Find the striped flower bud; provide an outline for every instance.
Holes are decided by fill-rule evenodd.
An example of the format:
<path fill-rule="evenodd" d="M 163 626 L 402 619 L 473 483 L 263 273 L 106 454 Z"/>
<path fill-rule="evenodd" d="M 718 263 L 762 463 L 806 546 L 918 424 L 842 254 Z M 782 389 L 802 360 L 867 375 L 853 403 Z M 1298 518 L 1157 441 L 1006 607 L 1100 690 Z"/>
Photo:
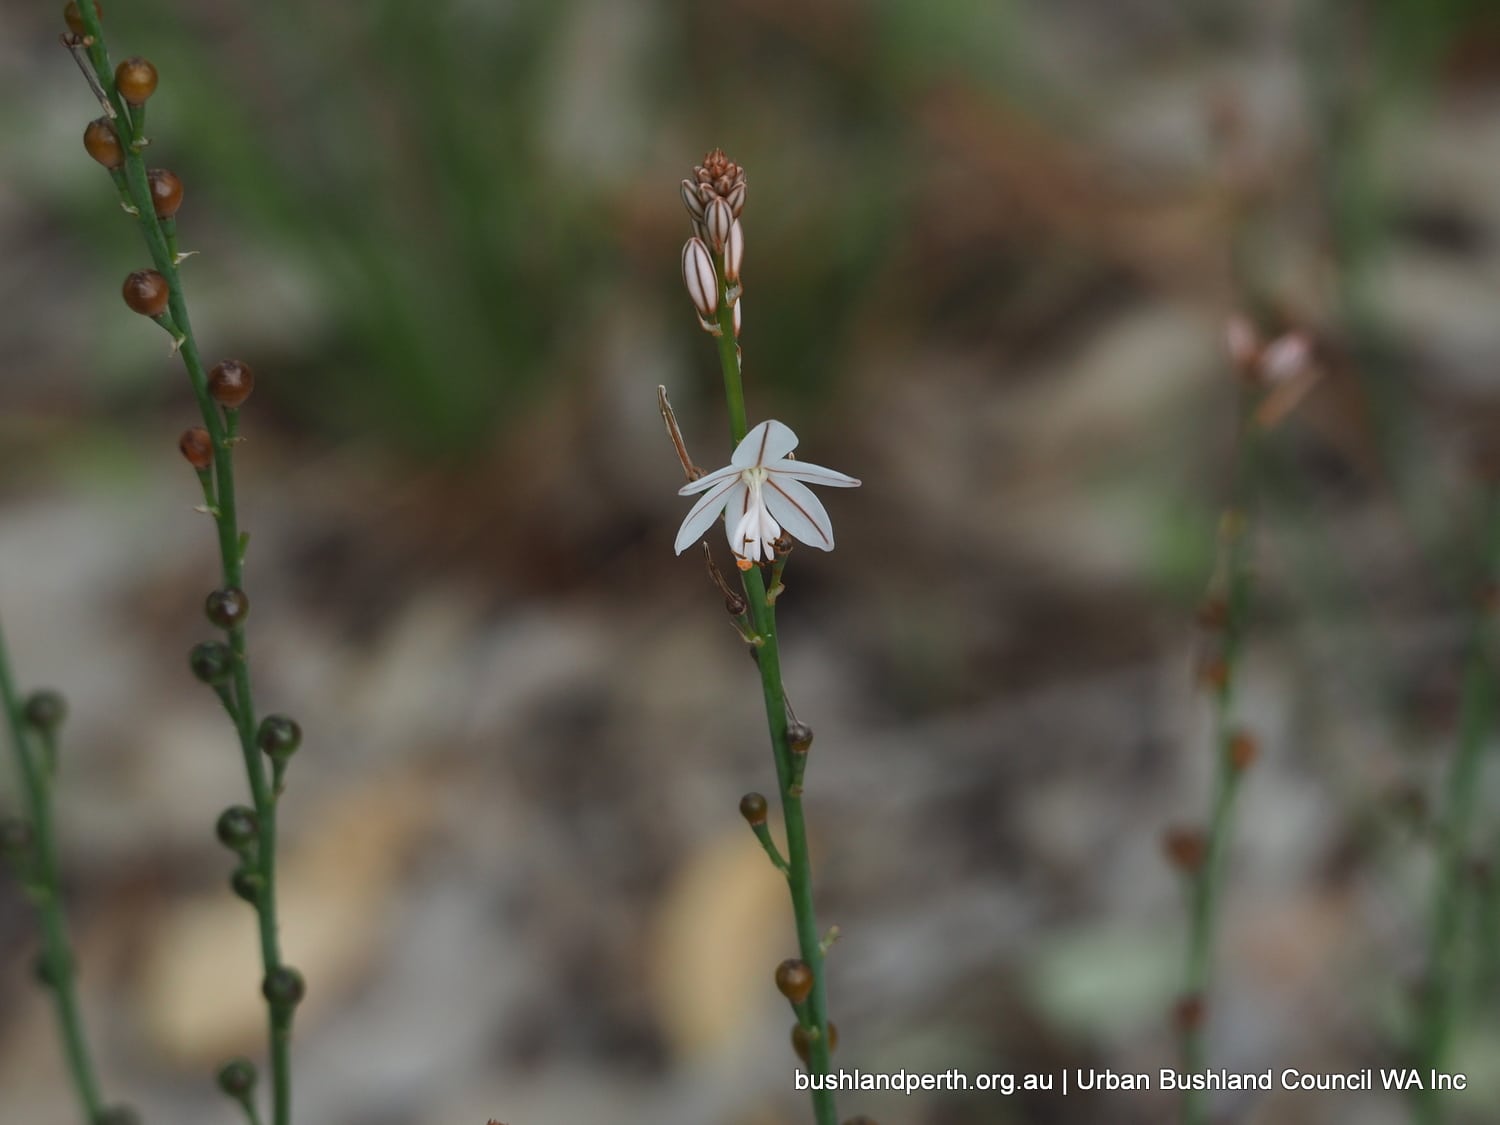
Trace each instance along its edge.
<path fill-rule="evenodd" d="M 692 220 L 696 223 L 701 223 L 704 218 L 704 202 L 698 193 L 697 186 L 693 181 L 685 179 L 681 181 L 682 198 Z"/>
<path fill-rule="evenodd" d="M 739 219 L 734 219 L 724 246 L 724 272 L 726 283 L 736 287 L 740 282 L 741 269 L 744 247 L 743 230 Z"/>
<path fill-rule="evenodd" d="M 682 254 L 682 270 L 685 286 L 701 318 L 711 321 L 717 314 L 719 293 L 717 278 L 709 252 L 701 239 L 694 237 L 685 242 Z"/>
<path fill-rule="evenodd" d="M 740 337 L 742 324 L 742 300 L 736 300 L 732 307 L 733 315 L 733 323 L 734 335 L 736 340 Z"/>
<path fill-rule="evenodd" d="M 703 223 L 708 243 L 716 254 L 723 254 L 735 220 L 730 206 L 724 199 L 716 197 L 706 205 Z"/>

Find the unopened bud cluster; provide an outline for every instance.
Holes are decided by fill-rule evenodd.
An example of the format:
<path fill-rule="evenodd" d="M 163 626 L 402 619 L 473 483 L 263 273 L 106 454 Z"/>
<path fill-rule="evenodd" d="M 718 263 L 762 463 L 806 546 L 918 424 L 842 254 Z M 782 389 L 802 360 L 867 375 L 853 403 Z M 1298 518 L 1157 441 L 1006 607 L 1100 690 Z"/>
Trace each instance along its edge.
<path fill-rule="evenodd" d="M 742 320 L 740 301 L 744 237 L 740 220 L 746 189 L 744 169 L 726 157 L 721 149 L 714 149 L 694 169 L 693 178 L 682 180 L 682 197 L 689 214 L 694 234 L 682 248 L 682 277 L 704 331 L 717 336 L 723 333 L 717 321 L 722 299 L 733 311 L 732 321 L 735 338 L 740 335 Z"/>

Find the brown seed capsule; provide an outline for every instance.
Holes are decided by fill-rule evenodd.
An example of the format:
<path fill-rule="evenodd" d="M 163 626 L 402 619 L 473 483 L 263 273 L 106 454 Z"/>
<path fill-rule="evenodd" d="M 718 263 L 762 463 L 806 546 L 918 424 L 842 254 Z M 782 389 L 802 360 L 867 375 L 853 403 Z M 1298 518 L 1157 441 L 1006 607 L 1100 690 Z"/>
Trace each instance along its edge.
<path fill-rule="evenodd" d="M 807 963 L 799 959 L 787 959 L 778 966 L 775 973 L 776 988 L 793 1004 L 802 1004 L 811 993 L 814 982 L 814 975 Z"/>
<path fill-rule="evenodd" d="M 117 133 L 108 118 L 102 117 L 93 121 L 86 127 L 84 135 L 84 146 L 89 155 L 106 168 L 113 170 L 122 167 L 124 163 L 124 153 Z"/>
<path fill-rule="evenodd" d="M 122 61 L 116 69 L 115 80 L 117 89 L 124 101 L 132 107 L 138 107 L 145 104 L 155 91 L 158 84 L 158 72 L 154 65 L 147 59 L 137 56 Z"/>
<path fill-rule="evenodd" d="M 1202 1025 L 1206 1011 L 1205 1001 L 1200 994 L 1190 994 L 1181 997 L 1174 1003 L 1172 1015 L 1174 1025 L 1177 1030 L 1184 1033 L 1195 1031 Z"/>
<path fill-rule="evenodd" d="M 237 409 L 250 397 L 255 385 L 254 373 L 250 366 L 240 361 L 231 359 L 220 362 L 209 372 L 208 383 L 210 392 L 215 401 L 227 409 Z"/>
<path fill-rule="evenodd" d="M 1199 679 L 1203 686 L 1218 691 L 1223 691 L 1228 684 L 1229 670 L 1227 662 L 1221 657 L 1216 656 L 1205 659 L 1201 664 L 1199 670 Z"/>
<path fill-rule="evenodd" d="M 1162 843 L 1163 851 L 1169 863 L 1178 870 L 1186 874 L 1192 874 L 1201 869 L 1207 850 L 1207 842 L 1203 832 L 1195 828 L 1175 827 L 1169 829 L 1163 834 Z"/>
<path fill-rule="evenodd" d="M 879 1125 L 873 1119 L 865 1115 L 859 1115 L 845 1121 L 842 1125 Z"/>
<path fill-rule="evenodd" d="M 87 33 L 79 6 L 76 0 L 71 0 L 64 7 L 64 19 L 71 32 L 76 36 L 83 36 Z M 102 9 L 99 3 L 95 0 L 94 7 L 97 18 L 102 21 Z"/>
<path fill-rule="evenodd" d="M 811 1045 L 814 1037 L 813 1032 L 799 1024 L 795 1024 L 792 1029 L 791 1036 L 792 1044 L 797 1055 L 806 1064 L 810 1064 Z M 838 1048 L 838 1033 L 836 1024 L 829 1020 L 828 1026 L 828 1047 L 830 1055 Z"/>
<path fill-rule="evenodd" d="M 793 753 L 806 754 L 810 751 L 814 736 L 812 729 L 807 724 L 800 721 L 794 721 L 788 724 L 787 733 L 788 743 Z"/>
<path fill-rule="evenodd" d="M 160 220 L 174 217 L 183 202 L 183 186 L 181 180 L 171 171 L 163 169 L 153 169 L 148 172 L 149 187 L 155 213 Z"/>
<path fill-rule="evenodd" d="M 1242 772 L 1250 767 L 1258 756 L 1258 743 L 1254 736 L 1246 730 L 1237 730 L 1230 736 L 1227 748 L 1227 754 L 1230 766 L 1237 773 Z"/>
<path fill-rule="evenodd" d="M 211 466 L 213 458 L 212 440 L 207 430 L 201 427 L 193 427 L 184 431 L 179 442 L 179 448 L 183 456 L 196 471 L 206 471 Z"/>
<path fill-rule="evenodd" d="M 753 827 L 761 825 L 766 823 L 768 807 L 766 799 L 762 794 L 755 792 L 744 794 L 739 805 L 741 816 Z"/>
<path fill-rule="evenodd" d="M 229 586 L 214 590 L 207 597 L 205 603 L 205 612 L 211 623 L 220 628 L 228 630 L 242 624 L 248 614 L 249 604 L 247 595 L 237 587 Z"/>
<path fill-rule="evenodd" d="M 132 272 L 126 279 L 122 291 L 125 302 L 134 312 L 154 318 L 161 315 L 167 310 L 170 293 L 167 281 L 158 271 L 149 269 Z"/>

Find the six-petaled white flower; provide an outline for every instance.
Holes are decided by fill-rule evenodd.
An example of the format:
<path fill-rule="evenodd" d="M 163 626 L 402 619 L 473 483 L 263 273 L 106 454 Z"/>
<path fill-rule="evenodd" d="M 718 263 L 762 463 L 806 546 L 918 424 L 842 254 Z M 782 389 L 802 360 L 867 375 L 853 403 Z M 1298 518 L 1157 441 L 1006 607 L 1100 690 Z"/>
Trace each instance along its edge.
<path fill-rule="evenodd" d="M 805 482 L 837 487 L 857 487 L 861 481 L 830 469 L 789 458 L 799 441 L 791 428 L 771 419 L 754 427 L 734 450 L 730 465 L 706 475 L 680 489 L 679 495 L 704 494 L 690 510 L 677 535 L 674 548 L 678 554 L 701 539 L 722 510 L 725 515 L 725 526 L 731 548 L 739 558 L 758 562 L 773 557 L 773 543 L 784 531 L 805 544 L 827 551 L 834 548 L 833 532 L 827 511 Z"/>

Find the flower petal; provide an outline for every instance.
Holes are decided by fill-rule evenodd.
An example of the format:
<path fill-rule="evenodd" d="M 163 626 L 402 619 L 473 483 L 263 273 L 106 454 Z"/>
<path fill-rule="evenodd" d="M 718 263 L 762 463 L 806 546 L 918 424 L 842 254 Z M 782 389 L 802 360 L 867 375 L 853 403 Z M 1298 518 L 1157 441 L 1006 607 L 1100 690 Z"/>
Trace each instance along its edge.
<path fill-rule="evenodd" d="M 814 493 L 803 484 L 782 474 L 771 474 L 764 483 L 762 493 L 766 505 L 785 531 L 803 543 L 825 551 L 832 550 L 834 546 L 833 532 L 827 511 Z"/>
<path fill-rule="evenodd" d="M 736 477 L 722 480 L 719 485 L 701 497 L 689 512 L 679 530 L 674 545 L 675 553 L 680 555 L 684 550 L 701 539 L 725 505 L 735 498 L 733 494 L 736 487 L 743 489 L 744 485 Z"/>
<path fill-rule="evenodd" d="M 766 465 L 767 470 L 774 475 L 831 487 L 858 487 L 862 482 L 858 479 L 825 467 L 806 462 L 784 460 L 772 465 Z"/>
<path fill-rule="evenodd" d="M 798 445 L 798 438 L 790 428 L 776 420 L 768 420 L 752 428 L 733 453 L 731 463 L 741 468 L 768 464 L 784 457 Z"/>
<path fill-rule="evenodd" d="M 692 495 L 703 491 L 732 476 L 737 476 L 743 471 L 739 468 L 731 465 L 709 473 L 695 480 L 688 483 L 679 489 L 679 495 Z"/>

